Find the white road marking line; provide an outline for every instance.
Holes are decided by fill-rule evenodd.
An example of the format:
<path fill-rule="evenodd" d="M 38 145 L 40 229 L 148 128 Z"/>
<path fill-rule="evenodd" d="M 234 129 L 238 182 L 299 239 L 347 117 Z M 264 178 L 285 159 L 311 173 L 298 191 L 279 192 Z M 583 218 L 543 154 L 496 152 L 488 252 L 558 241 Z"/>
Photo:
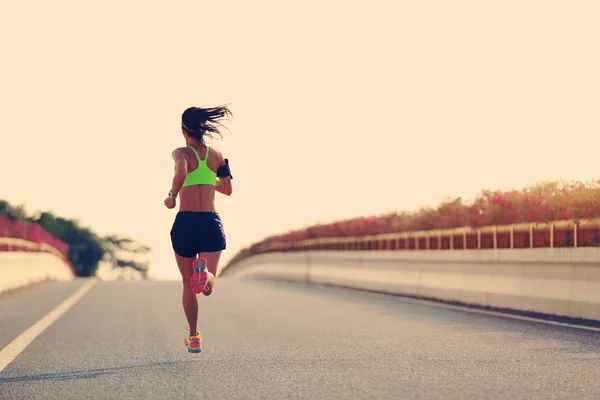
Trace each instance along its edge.
<path fill-rule="evenodd" d="M 73 294 L 59 305 L 26 330 L 3 349 L 0 352 L 0 373 L 38 336 L 78 301 L 82 298 L 84 294 L 97 284 L 98 280 L 92 279 L 81 287 Z"/>

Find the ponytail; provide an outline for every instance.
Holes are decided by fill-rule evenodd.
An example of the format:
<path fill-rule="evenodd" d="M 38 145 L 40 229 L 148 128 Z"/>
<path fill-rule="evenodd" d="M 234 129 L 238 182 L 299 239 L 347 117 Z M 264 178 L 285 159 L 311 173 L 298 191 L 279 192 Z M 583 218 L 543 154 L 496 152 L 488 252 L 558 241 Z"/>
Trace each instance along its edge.
<path fill-rule="evenodd" d="M 181 126 L 187 133 L 189 136 L 199 140 L 204 144 L 204 135 L 214 139 L 213 133 L 222 137 L 219 127 L 223 127 L 221 120 L 232 115 L 228 107 L 226 105 L 210 108 L 191 107 L 185 110 L 182 115 Z"/>

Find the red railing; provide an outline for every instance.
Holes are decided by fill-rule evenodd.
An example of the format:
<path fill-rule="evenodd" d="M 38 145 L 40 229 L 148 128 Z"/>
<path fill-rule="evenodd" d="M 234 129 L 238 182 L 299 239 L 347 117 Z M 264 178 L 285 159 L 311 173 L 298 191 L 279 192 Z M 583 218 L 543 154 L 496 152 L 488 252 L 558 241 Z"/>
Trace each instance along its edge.
<path fill-rule="evenodd" d="M 224 268 L 252 255 L 275 251 L 281 252 L 324 250 L 344 251 L 365 250 L 430 250 L 507 249 L 547 247 L 600 247 L 600 199 L 600 180 L 588 182 L 545 182 L 517 190 L 483 190 L 474 201 L 464 202 L 461 197 L 445 201 L 436 207 L 426 207 L 414 212 L 389 213 L 385 215 L 353 218 L 326 224 L 319 224 L 277 235 L 272 235 L 240 251 Z"/>
<path fill-rule="evenodd" d="M 226 265 L 224 269 L 253 255 L 276 252 L 325 251 L 359 251 L 370 250 L 393 251 L 417 251 L 430 250 L 441 251 L 503 249 L 600 247 L 600 219 L 580 221 L 556 221 L 548 223 L 527 223 L 475 228 L 462 228 L 420 231 L 362 236 L 319 238 L 295 241 L 287 241 L 263 243 L 257 243 L 241 251 Z"/>
<path fill-rule="evenodd" d="M 0 217 L 0 252 L 44 252 L 52 254 L 63 260 L 70 268 L 75 276 L 75 271 L 69 260 L 68 253 L 68 245 L 58 239 L 45 230 L 41 225 L 27 221 L 15 220 L 11 220 L 4 217 Z"/>

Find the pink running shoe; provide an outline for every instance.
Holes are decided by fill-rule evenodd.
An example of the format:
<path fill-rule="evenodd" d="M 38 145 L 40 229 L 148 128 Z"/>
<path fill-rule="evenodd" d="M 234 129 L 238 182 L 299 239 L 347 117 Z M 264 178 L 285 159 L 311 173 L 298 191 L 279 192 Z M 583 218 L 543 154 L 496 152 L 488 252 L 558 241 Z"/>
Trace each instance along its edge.
<path fill-rule="evenodd" d="M 195 259 L 193 263 L 194 272 L 190 280 L 190 286 L 193 291 L 198 294 L 202 292 L 205 288 L 208 278 L 207 269 L 207 261 L 205 257 L 200 257 Z"/>
<path fill-rule="evenodd" d="M 202 339 L 201 335 L 199 331 L 197 331 L 197 335 L 195 336 L 188 336 L 184 339 L 184 343 L 190 353 L 200 353 L 202 350 Z M 189 326 L 186 326 L 186 330 L 190 331 L 189 330 Z"/>

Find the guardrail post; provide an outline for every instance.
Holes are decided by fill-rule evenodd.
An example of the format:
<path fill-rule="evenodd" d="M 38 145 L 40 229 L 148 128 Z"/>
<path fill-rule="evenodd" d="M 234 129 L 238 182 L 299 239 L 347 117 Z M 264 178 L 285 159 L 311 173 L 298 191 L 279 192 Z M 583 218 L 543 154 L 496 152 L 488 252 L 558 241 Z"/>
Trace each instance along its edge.
<path fill-rule="evenodd" d="M 515 229 L 513 225 L 510 230 L 510 248 L 513 249 L 514 249 L 514 239 Z"/>
<path fill-rule="evenodd" d="M 481 230 L 479 229 L 477 229 L 477 249 L 480 250 L 481 248 Z"/>
<path fill-rule="evenodd" d="M 493 229 L 493 248 L 496 249 L 497 249 L 497 226 L 494 226 Z"/>
<path fill-rule="evenodd" d="M 533 231 L 534 233 L 533 225 L 530 225 L 529 233 L 530 237 L 530 248 L 533 248 L 533 240 L 534 242 Z"/>
<path fill-rule="evenodd" d="M 578 247 L 578 239 L 577 241 L 578 233 L 578 224 L 574 224 L 574 247 Z"/>
<path fill-rule="evenodd" d="M 553 222 L 550 227 L 550 248 L 554 248 L 554 231 L 555 225 Z"/>

